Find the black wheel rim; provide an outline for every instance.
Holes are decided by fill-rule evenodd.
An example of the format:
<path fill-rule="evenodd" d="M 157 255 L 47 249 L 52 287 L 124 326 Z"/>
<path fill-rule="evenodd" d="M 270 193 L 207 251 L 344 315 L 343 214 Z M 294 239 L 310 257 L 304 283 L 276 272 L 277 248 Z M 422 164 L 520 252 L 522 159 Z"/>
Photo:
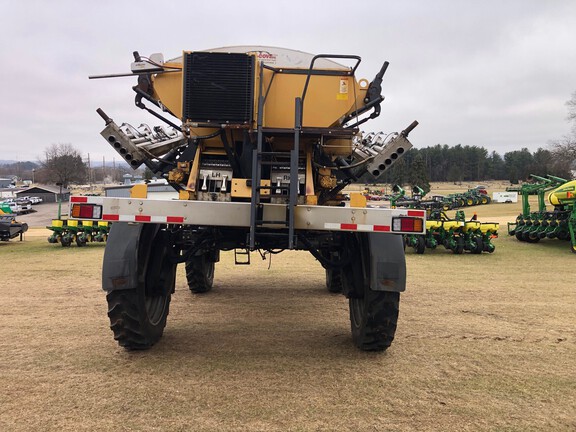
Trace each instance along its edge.
<path fill-rule="evenodd" d="M 206 264 L 206 278 L 211 285 L 213 282 L 215 267 L 215 263 L 211 262 Z"/>
<path fill-rule="evenodd" d="M 167 296 L 157 296 L 155 297 L 146 297 L 145 302 L 146 306 L 146 310 L 149 320 L 152 325 L 157 325 L 163 318 L 167 300 Z"/>
<path fill-rule="evenodd" d="M 159 324 L 164 318 L 166 309 L 172 289 L 172 285 L 175 275 L 175 264 L 170 261 L 170 255 L 169 244 L 164 237 L 163 231 L 158 231 L 155 236 L 154 241 L 150 242 L 155 246 L 146 265 L 146 273 L 144 291 L 144 300 L 147 314 L 150 324 L 155 325 Z"/>
<path fill-rule="evenodd" d="M 364 299 L 352 298 L 350 303 L 351 311 L 352 324 L 353 324 L 355 328 L 360 328 L 362 325 L 362 319 L 364 315 L 365 310 Z"/>

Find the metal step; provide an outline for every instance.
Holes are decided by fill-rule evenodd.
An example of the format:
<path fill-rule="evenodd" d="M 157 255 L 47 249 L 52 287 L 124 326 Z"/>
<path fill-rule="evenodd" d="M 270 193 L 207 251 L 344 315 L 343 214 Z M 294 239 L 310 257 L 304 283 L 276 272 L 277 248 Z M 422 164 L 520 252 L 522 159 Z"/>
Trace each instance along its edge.
<path fill-rule="evenodd" d="M 250 263 L 250 250 L 248 249 L 234 249 L 234 253 L 235 263 L 237 265 L 249 265 Z"/>

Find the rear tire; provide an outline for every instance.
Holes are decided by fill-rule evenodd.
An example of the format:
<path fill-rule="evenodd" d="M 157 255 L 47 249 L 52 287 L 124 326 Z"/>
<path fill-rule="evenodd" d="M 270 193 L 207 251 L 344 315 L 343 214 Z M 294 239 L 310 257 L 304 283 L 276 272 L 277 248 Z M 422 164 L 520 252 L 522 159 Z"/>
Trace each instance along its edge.
<path fill-rule="evenodd" d="M 425 239 L 423 235 L 419 235 L 415 238 L 417 239 L 417 243 L 415 247 L 415 250 L 417 254 L 424 254 L 425 252 L 426 244 Z"/>
<path fill-rule="evenodd" d="M 374 291 L 370 289 L 370 255 L 368 237 L 364 232 L 350 235 L 350 245 L 352 253 L 352 263 L 343 270 L 343 281 L 347 286 L 344 290 L 350 294 L 349 304 L 352 338 L 355 345 L 363 351 L 384 351 L 390 346 L 394 338 L 398 320 L 400 292 Z"/>
<path fill-rule="evenodd" d="M 138 248 L 136 264 L 137 282 L 135 286 L 129 286 L 124 289 L 107 292 L 107 297 L 110 326 L 119 345 L 129 350 L 141 350 L 150 348 L 161 338 L 166 324 L 172 292 L 174 291 L 177 264 L 170 259 L 172 249 L 167 231 L 163 230 L 161 225 L 146 224 L 142 228 L 138 242 Z M 117 242 L 121 242 L 125 239 L 121 234 L 122 229 L 134 229 L 127 224 L 118 223 L 105 249 L 118 247 Z M 108 265 L 105 256 L 104 266 Z"/>
<path fill-rule="evenodd" d="M 331 293 L 342 293 L 342 275 L 340 269 L 326 269 L 326 286 L 327 290 Z"/>
<path fill-rule="evenodd" d="M 362 350 L 367 351 L 382 351 L 387 349 L 393 341 L 398 321 L 400 293 L 394 292 L 378 292 L 367 289 L 363 298 L 350 298 L 349 302 L 352 337 L 356 346 Z"/>
<path fill-rule="evenodd" d="M 211 290 L 213 286 L 215 263 L 207 259 L 207 253 L 199 256 L 193 256 L 185 265 L 187 281 L 190 291 L 197 294 L 201 293 L 205 293 Z"/>

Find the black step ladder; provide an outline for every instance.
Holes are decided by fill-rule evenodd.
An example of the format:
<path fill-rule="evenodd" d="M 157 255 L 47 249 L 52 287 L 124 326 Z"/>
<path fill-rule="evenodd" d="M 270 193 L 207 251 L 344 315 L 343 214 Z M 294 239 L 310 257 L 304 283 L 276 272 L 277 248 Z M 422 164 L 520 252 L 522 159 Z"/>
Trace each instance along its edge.
<path fill-rule="evenodd" d="M 234 249 L 235 265 L 249 265 L 250 263 L 250 250 L 248 249 Z"/>
<path fill-rule="evenodd" d="M 261 229 L 266 223 L 288 227 L 288 236 L 287 249 L 294 249 L 296 245 L 296 239 L 294 231 L 296 205 L 298 201 L 299 189 L 298 167 L 300 140 L 303 130 L 303 110 L 304 102 L 316 60 L 323 58 L 338 58 L 356 60 L 355 64 L 346 75 L 353 76 L 360 62 L 360 56 L 319 54 L 313 57 L 306 75 L 306 79 L 301 97 L 295 98 L 295 119 L 293 147 L 289 152 L 284 152 L 289 158 L 290 173 L 289 194 L 289 201 L 286 207 L 286 217 L 284 222 L 270 221 L 265 221 L 263 217 L 263 205 L 261 201 L 261 190 L 269 188 L 272 193 L 273 185 L 265 187 L 261 185 L 263 164 L 269 163 L 268 157 L 278 156 L 278 152 L 263 152 L 264 131 L 263 126 L 263 113 L 267 95 L 276 72 L 281 74 L 281 70 L 260 63 L 260 71 L 257 125 L 257 148 L 253 150 L 252 167 L 252 186 L 250 224 L 250 230 L 248 244 L 250 250 L 254 250 L 256 246 L 256 236 L 263 233 Z M 272 70 L 273 74 L 266 94 L 263 93 L 263 72 L 264 68 Z"/>
<path fill-rule="evenodd" d="M 302 126 L 302 98 L 296 98 L 294 138 L 294 144 L 291 150 L 282 152 L 272 151 L 263 151 L 264 134 L 263 125 L 263 109 L 265 98 L 260 91 L 257 125 L 257 148 L 253 150 L 252 161 L 252 187 L 250 217 L 249 249 L 253 250 L 257 247 L 256 239 L 258 235 L 262 233 L 262 226 L 267 223 L 288 227 L 288 239 L 286 249 L 295 249 L 294 222 L 294 214 L 298 199 L 299 187 L 298 169 L 300 137 Z M 289 167 L 289 174 L 290 180 L 288 193 L 289 199 L 286 209 L 286 217 L 284 221 L 265 221 L 263 213 L 262 190 L 269 190 L 270 194 L 279 187 L 272 184 L 272 178 L 270 186 L 262 186 L 262 166 L 271 164 Z"/>

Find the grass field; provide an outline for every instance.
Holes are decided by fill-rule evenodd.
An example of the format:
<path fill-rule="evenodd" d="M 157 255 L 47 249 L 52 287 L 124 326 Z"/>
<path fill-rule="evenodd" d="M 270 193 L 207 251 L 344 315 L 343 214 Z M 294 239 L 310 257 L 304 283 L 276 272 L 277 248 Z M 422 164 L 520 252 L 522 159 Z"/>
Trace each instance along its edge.
<path fill-rule="evenodd" d="M 544 241 L 536 245 L 521 243 L 507 236 L 503 225 L 495 254 L 455 255 L 441 248 L 421 256 L 407 250 L 408 288 L 401 298 L 399 327 L 392 348 L 381 354 L 358 352 L 351 343 L 346 299 L 325 291 L 323 270 L 308 253 L 288 252 L 274 256 L 271 263 L 254 256 L 252 266 L 233 266 L 233 257 L 225 252 L 217 265 L 214 291 L 203 296 L 189 293 L 181 268 L 164 338 L 148 352 L 126 352 L 117 346 L 108 327 L 105 297 L 99 286 L 103 245 L 67 249 L 47 243 L 43 231 L 30 230 L 24 242 L 0 243 L 2 313 L 0 317 L 0 431 L 85 431 L 103 430 L 126 431 L 411 431 L 576 431 L 576 293 L 573 270 L 576 258 L 564 241 Z M 475 207 L 480 220 L 513 221 L 520 204 Z"/>

